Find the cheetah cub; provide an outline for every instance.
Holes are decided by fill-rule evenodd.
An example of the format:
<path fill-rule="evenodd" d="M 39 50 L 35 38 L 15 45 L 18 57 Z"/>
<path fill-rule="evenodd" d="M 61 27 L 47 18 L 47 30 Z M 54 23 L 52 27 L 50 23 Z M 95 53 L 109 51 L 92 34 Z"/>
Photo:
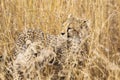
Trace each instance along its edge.
<path fill-rule="evenodd" d="M 65 70 L 61 70 L 61 71 L 57 73 L 59 74 L 65 78 L 65 80 L 68 74 L 70 75 L 70 79 L 75 80 L 76 80 L 75 75 L 74 77 L 74 73 L 71 72 L 71 74 L 69 74 L 69 71 L 64 71 L 67 70 L 68 70 L 72 68 L 74 71 L 74 68 L 81 69 L 85 67 L 85 63 L 87 59 L 87 56 L 89 52 L 88 48 L 89 46 L 88 42 L 87 44 L 90 34 L 90 29 L 88 23 L 88 21 L 87 20 L 83 20 L 75 18 L 76 17 L 69 16 L 67 20 L 64 22 L 63 26 L 63 30 L 61 34 L 65 36 L 66 38 L 66 40 L 67 44 L 66 42 L 67 48 L 66 47 L 67 51 L 67 56 L 65 56 L 64 65 Z"/>
<path fill-rule="evenodd" d="M 34 80 L 36 78 L 39 80 L 40 78 L 41 77 L 35 77 L 40 74 L 41 74 L 40 71 L 42 71 L 47 65 L 51 65 L 54 64 L 55 61 L 58 61 L 58 56 L 62 56 L 58 54 L 62 54 L 65 53 L 66 45 L 66 40 L 63 35 L 56 35 L 58 36 L 43 33 L 40 29 L 28 29 L 26 30 L 25 30 L 20 34 L 16 40 L 16 45 L 15 52 L 14 56 L 15 58 L 12 63 L 13 64 L 12 66 L 13 70 L 12 75 L 16 75 L 13 77 L 17 80 L 18 79 L 22 80 L 23 79 L 27 80 L 28 79 L 32 79 Z M 30 78 L 31 74 L 30 75 L 31 72 L 35 73 L 35 71 L 38 71 L 38 73 L 34 74 Z M 56 67 L 59 64 L 55 64 Z M 61 57 L 59 57 L 59 59 L 63 58 Z M 57 72 L 56 69 L 55 71 Z M 62 61 L 64 59 L 61 60 Z"/>
<path fill-rule="evenodd" d="M 85 51 L 88 49 L 84 49 L 87 47 L 87 40 L 89 36 L 89 28 L 87 20 L 84 20 L 78 19 L 74 17 L 72 17 L 71 14 L 65 22 L 64 21 L 63 27 L 64 25 L 63 30 L 61 34 L 66 36 L 67 38 L 67 46 L 70 51 L 70 52 L 75 53 L 77 53 L 82 50 Z"/>

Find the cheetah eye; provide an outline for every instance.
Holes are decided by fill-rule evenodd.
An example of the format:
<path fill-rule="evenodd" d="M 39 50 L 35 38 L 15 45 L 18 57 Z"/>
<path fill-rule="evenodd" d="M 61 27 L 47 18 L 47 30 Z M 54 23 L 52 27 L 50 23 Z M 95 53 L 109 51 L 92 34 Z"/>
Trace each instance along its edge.
<path fill-rule="evenodd" d="M 68 29 L 71 29 L 69 26 Z"/>
<path fill-rule="evenodd" d="M 71 29 L 73 28 L 68 27 L 67 32 Z"/>
<path fill-rule="evenodd" d="M 61 35 L 64 35 L 66 33 L 61 33 Z"/>
<path fill-rule="evenodd" d="M 69 30 L 72 28 L 68 27 L 68 31 Z"/>

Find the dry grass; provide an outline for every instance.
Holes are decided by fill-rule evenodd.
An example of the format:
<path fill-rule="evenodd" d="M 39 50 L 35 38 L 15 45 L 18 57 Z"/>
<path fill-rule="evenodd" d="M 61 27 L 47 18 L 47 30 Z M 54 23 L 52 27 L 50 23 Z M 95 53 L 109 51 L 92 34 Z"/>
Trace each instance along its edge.
<path fill-rule="evenodd" d="M 58 0 L 8 0 L 0 0 L 0 55 L 4 55 L 4 56 L 12 54 L 13 52 L 15 40 L 19 32 L 20 32 L 24 29 L 29 27 L 34 28 L 40 28 L 46 33 L 54 34 L 58 34 L 61 32 L 64 21 L 68 18 L 66 17 L 71 14 L 76 17 L 83 19 L 87 19 L 90 23 L 90 26 L 89 24 L 91 30 L 90 34 L 91 34 L 89 42 L 89 52 L 88 59 L 85 65 L 86 65 L 81 72 L 78 77 L 77 74 L 77 70 L 70 70 L 76 73 L 77 79 L 75 80 L 119 80 L 120 78 L 120 21 L 119 23 L 120 17 L 120 1 L 118 0 Z M 1 72 L 1 68 L 0 66 L 0 80 L 1 80 L 5 72 Z M 1 63 L 0 64 L 1 67 L 2 66 L 2 59 L 0 59 Z"/>

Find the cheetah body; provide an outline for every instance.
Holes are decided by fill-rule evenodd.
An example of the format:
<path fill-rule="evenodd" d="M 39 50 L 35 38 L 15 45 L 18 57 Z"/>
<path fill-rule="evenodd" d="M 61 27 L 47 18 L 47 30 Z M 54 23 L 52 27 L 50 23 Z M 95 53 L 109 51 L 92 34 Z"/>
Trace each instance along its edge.
<path fill-rule="evenodd" d="M 39 80 L 40 78 L 41 71 L 43 71 L 45 67 L 45 66 L 49 65 L 48 63 L 52 64 L 53 68 L 56 67 L 62 70 L 63 66 L 61 65 L 67 64 L 66 61 L 67 60 L 67 62 L 72 59 L 68 58 L 68 60 L 67 58 L 70 54 L 75 55 L 79 54 L 79 55 L 88 53 L 87 52 L 87 48 L 86 41 L 88 34 L 88 26 L 84 20 L 79 20 L 74 18 L 70 18 L 64 23 L 67 24 L 64 28 L 62 33 L 66 33 L 65 34 L 61 34 L 56 36 L 54 35 L 46 34 L 40 30 L 38 29 L 29 29 L 22 32 L 18 37 L 16 41 L 15 54 L 14 58 L 15 57 L 12 61 L 12 65 L 11 66 L 13 67 L 12 74 L 13 72 L 12 76 L 17 75 L 13 78 L 16 80 Z M 75 56 L 78 61 L 80 61 L 80 58 L 83 58 L 79 56 Z M 56 69 L 55 74 L 57 74 L 60 72 L 58 71 L 60 70 Z M 9 66 L 8 68 L 10 68 Z"/>

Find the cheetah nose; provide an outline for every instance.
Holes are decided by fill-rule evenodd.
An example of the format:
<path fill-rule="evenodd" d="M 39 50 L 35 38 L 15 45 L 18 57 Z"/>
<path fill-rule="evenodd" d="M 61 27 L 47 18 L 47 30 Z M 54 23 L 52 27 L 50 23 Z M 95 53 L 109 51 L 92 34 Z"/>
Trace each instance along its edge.
<path fill-rule="evenodd" d="M 63 35 L 66 33 L 61 33 Z"/>

